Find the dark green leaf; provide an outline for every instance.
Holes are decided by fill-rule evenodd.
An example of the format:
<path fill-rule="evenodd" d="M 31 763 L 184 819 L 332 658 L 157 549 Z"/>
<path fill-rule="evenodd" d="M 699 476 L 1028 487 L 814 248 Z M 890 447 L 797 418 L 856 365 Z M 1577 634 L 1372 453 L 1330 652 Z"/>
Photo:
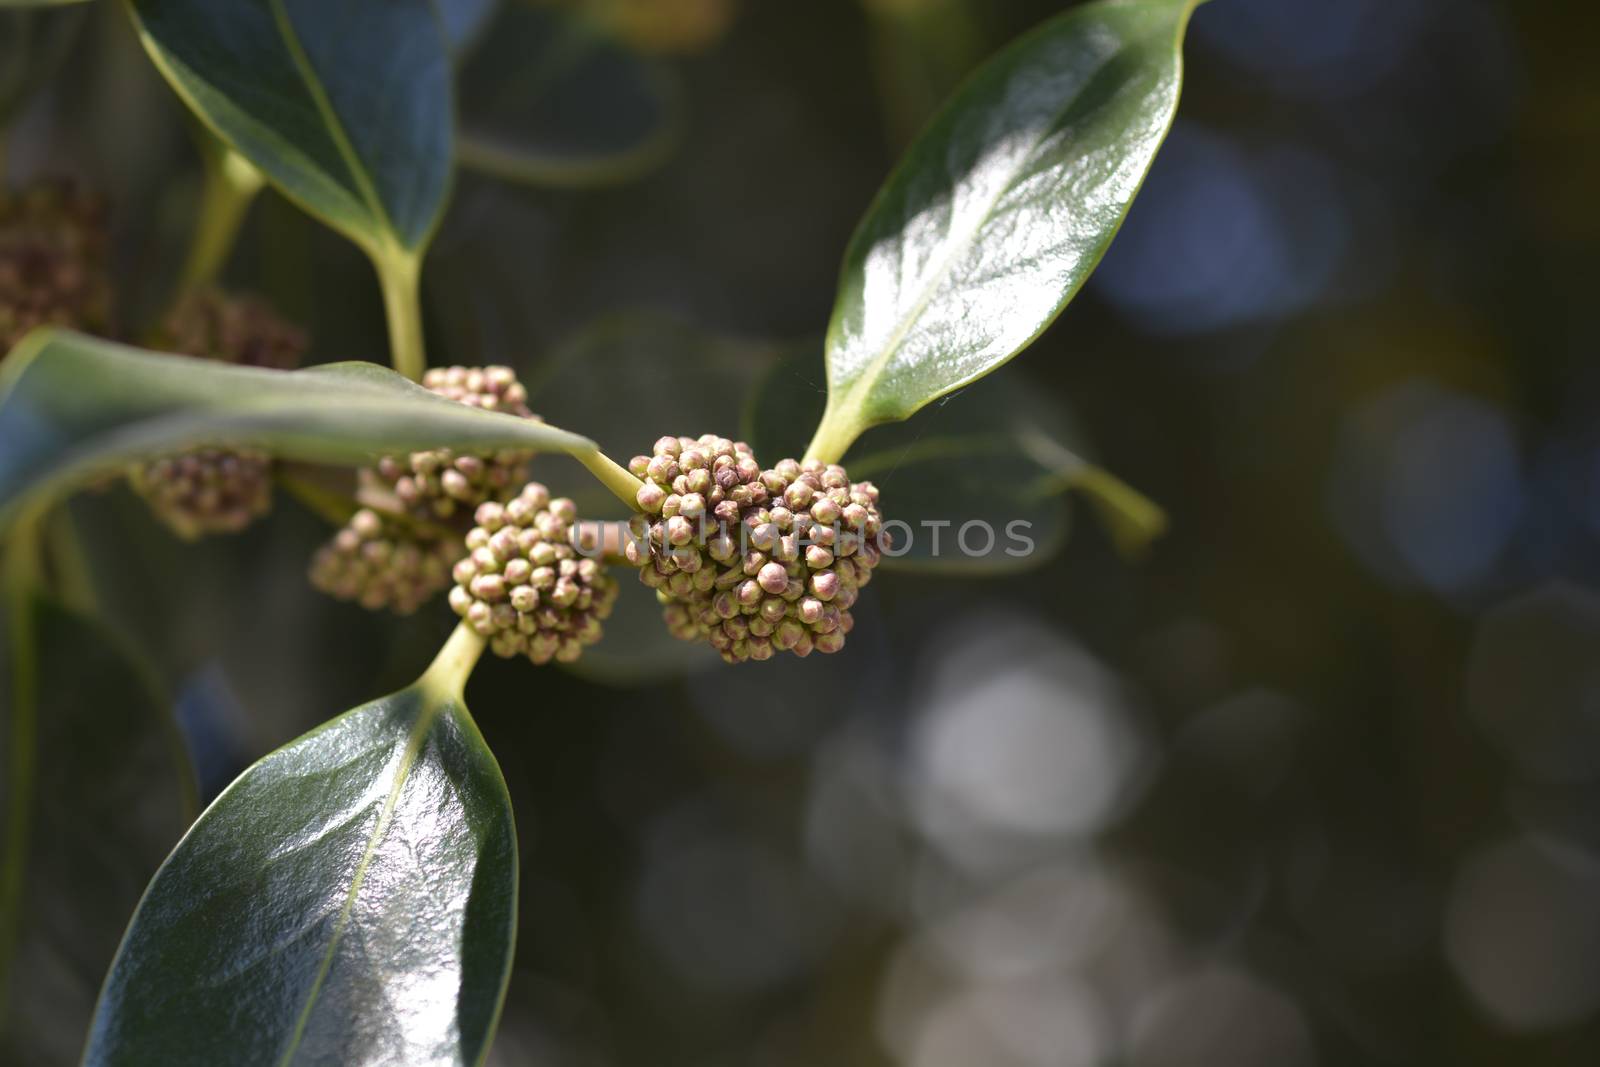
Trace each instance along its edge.
<path fill-rule="evenodd" d="M 1102 0 L 1069 11 L 1024 37 L 979 69 L 919 137 L 882 189 L 849 245 L 828 338 L 829 409 L 813 445 L 819 455 L 835 459 L 865 427 L 907 417 L 932 400 L 975 380 L 1011 358 L 1049 326 L 1097 265 L 1119 227 L 1174 117 L 1181 84 L 1181 40 L 1196 0 Z"/>
<path fill-rule="evenodd" d="M 489 449 L 520 446 L 537 450 L 582 453 L 594 447 L 586 439 L 536 422 L 479 410 L 444 399 L 386 369 L 367 363 L 341 363 L 292 372 L 264 370 L 144 351 L 65 331 L 43 330 L 26 337 L 0 367 L 0 529 L 28 502 L 60 492 L 140 459 L 203 445 L 248 445 L 290 458 L 329 463 L 365 464 L 380 454 L 441 447 Z"/>
<path fill-rule="evenodd" d="M 9 658 L 0 723 L 0 781 L 8 818 L 0 834 L 0 1036 L 0 1062 L 45 1067 L 78 1063 L 100 983 L 147 880 L 195 815 L 193 775 L 167 701 L 150 676 L 104 629 L 55 603 L 26 593 L 5 620 L 10 640 L 23 654 Z M 20 694 L 13 689 L 19 671 L 33 671 Z"/>
<path fill-rule="evenodd" d="M 137 911 L 105 984 L 86 1056 L 87 1065 L 183 1063 L 475 1064 L 487 1051 L 509 974 L 516 925 L 516 844 L 510 802 L 500 771 L 460 698 L 461 640 L 479 641 L 463 628 L 418 685 L 346 713 L 261 760 L 230 785 L 204 813 L 158 872 Z"/>
<path fill-rule="evenodd" d="M 877 483 L 896 544 L 881 565 L 890 570 L 932 570 L 973 575 L 1024 569 L 1043 564 L 1064 545 L 1071 523 L 1064 495 L 1071 488 L 1084 491 L 1120 546 L 1133 551 L 1161 531 L 1165 521 L 1159 509 L 1109 474 L 1085 461 L 1082 437 L 1069 415 L 1046 394 L 1002 375 L 969 388 L 907 422 L 873 429 L 850 452 L 846 466 L 852 478 Z M 745 434 L 760 457 L 797 456 L 802 427 L 822 409 L 824 367 L 813 346 L 793 353 L 772 371 L 746 407 Z"/>
<path fill-rule="evenodd" d="M 128 0 L 145 47 L 175 90 L 215 133 L 247 159 L 291 199 L 378 256 L 418 253 L 431 236 L 446 200 L 453 163 L 451 69 L 443 25 L 430 0 Z"/>
<path fill-rule="evenodd" d="M 678 100 L 676 87 L 659 68 L 591 25 L 556 10 L 521 4 L 507 4 L 464 63 L 459 86 L 462 129 L 457 158 L 465 166 L 511 181 L 560 186 L 590 185 L 628 180 L 661 161 L 676 135 Z"/>

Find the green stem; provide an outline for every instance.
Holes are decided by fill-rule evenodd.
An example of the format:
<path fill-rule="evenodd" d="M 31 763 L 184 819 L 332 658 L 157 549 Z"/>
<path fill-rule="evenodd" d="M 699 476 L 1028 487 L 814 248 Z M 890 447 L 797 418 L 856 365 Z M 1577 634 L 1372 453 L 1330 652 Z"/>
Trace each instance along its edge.
<path fill-rule="evenodd" d="M 24 871 L 29 849 L 37 735 L 37 652 L 32 605 L 34 578 L 40 566 L 38 520 L 36 513 L 19 523 L 4 560 L 3 588 L 9 619 L 7 628 L 10 642 L 11 702 L 4 847 L 0 855 L 0 1025 L 8 1007 L 10 974 L 20 922 Z"/>
<path fill-rule="evenodd" d="M 830 394 L 830 401 L 813 438 L 806 450 L 803 458 L 820 460 L 825 463 L 838 463 L 866 427 L 862 423 L 857 412 L 841 416 L 841 409 L 835 407 Z"/>
<path fill-rule="evenodd" d="M 485 649 L 485 639 L 463 622 L 457 626 L 417 684 L 423 690 L 437 701 L 462 701 L 466 682 Z"/>
<path fill-rule="evenodd" d="M 392 364 L 397 372 L 414 381 L 420 381 L 427 365 L 420 305 L 420 285 L 421 259 L 416 254 L 399 249 L 375 253 L 373 260 L 381 285 L 387 320 Z"/>
<path fill-rule="evenodd" d="M 632 511 L 638 509 L 637 498 L 638 493 L 644 484 L 624 468 L 598 450 L 586 452 L 573 452 L 574 456 L 609 490 Z"/>
<path fill-rule="evenodd" d="M 247 212 L 264 185 L 264 178 L 250 163 L 233 151 L 216 143 L 209 133 L 200 133 L 212 142 L 202 147 L 205 160 L 204 182 L 198 216 L 188 255 L 180 280 L 180 298 L 215 281 L 230 255 Z"/>

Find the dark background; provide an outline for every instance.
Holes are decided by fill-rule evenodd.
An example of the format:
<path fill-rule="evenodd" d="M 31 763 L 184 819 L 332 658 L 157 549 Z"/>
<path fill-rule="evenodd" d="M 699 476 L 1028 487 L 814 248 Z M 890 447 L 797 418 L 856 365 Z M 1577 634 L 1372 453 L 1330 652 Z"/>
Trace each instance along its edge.
<path fill-rule="evenodd" d="M 511 784 L 522 840 L 523 894 L 517 967 L 493 1063 L 638 1066 L 1285 1067 L 1319 1064 L 1579 1065 L 1600 1062 L 1600 529 L 1596 291 L 1600 220 L 1600 24 L 1594 5 L 1476 0 L 1215 0 L 1194 17 L 1180 120 L 1111 255 L 1061 321 L 1002 374 L 1071 408 L 1104 465 L 1167 508 L 1172 528 L 1142 559 L 1123 559 L 1083 506 L 1066 549 L 1028 574 L 975 579 L 885 574 L 867 593 L 844 654 L 661 676 L 661 643 L 623 623 L 577 675 L 492 660 L 477 672 L 468 699 Z M 601 11 L 682 81 L 683 136 L 659 170 L 616 189 L 546 191 L 462 175 L 425 276 L 432 360 L 515 364 L 547 418 L 631 454 L 663 432 L 738 432 L 745 390 L 779 345 L 821 344 L 844 243 L 919 121 L 972 64 L 1063 5 L 1022 0 L 635 0 Z M 303 564 L 327 529 L 289 501 L 247 536 L 181 548 L 125 492 L 78 503 L 111 614 L 155 658 L 176 693 L 208 796 L 265 750 L 416 675 L 453 621 L 444 607 L 401 622 L 322 599 L 303 584 Z M 111 196 L 124 325 L 148 320 L 181 259 L 199 177 L 178 104 L 144 59 L 116 6 L 104 3 L 11 144 L 10 176 L 74 172 Z M 378 289 L 360 253 L 271 194 L 258 203 L 228 275 L 311 330 L 314 360 L 384 357 Z M 725 424 L 678 426 L 616 380 L 665 359 Z M 538 475 L 566 492 L 585 488 L 577 466 L 551 458 Z M 734 370 L 705 371 L 687 337 L 702 333 Z M 623 339 L 585 347 L 598 322 Z"/>

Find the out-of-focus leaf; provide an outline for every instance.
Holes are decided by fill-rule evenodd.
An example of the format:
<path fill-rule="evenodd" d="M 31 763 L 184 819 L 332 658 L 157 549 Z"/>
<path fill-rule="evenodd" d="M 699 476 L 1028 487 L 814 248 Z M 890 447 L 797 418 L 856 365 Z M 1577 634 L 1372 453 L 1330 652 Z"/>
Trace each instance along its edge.
<path fill-rule="evenodd" d="M 499 0 L 438 0 L 439 12 L 444 25 L 447 40 L 452 51 L 458 55 L 472 45 L 489 21 L 499 4 Z"/>
<path fill-rule="evenodd" d="M 1182 38 L 1196 0 L 1100 0 L 1060 15 L 1007 48 L 974 74 L 911 147 L 877 197 L 849 245 L 827 340 L 829 406 L 812 448 L 824 458 L 837 458 L 865 427 L 906 418 L 927 403 L 987 374 L 1024 348 L 1050 324 L 1090 275 L 1116 233 L 1172 122 L 1180 93 Z"/>
<path fill-rule="evenodd" d="M 971 0 L 933 0 L 870 2 L 864 4 L 871 19 L 874 64 L 880 96 L 891 135 L 898 148 L 909 144 L 935 111 L 990 48 L 980 5 Z"/>
<path fill-rule="evenodd" d="M 0 529 L 30 500 L 59 493 L 140 459 L 206 445 L 247 445 L 290 458 L 327 463 L 365 464 L 381 454 L 442 447 L 485 449 L 517 447 L 581 454 L 593 451 L 592 442 L 541 423 L 472 408 L 441 397 L 384 368 L 368 363 L 341 363 L 286 373 L 153 353 L 65 331 L 40 330 L 23 339 L 0 368 Z"/>
<path fill-rule="evenodd" d="M 1084 491 L 1121 549 L 1134 552 L 1163 529 L 1165 521 L 1160 509 L 1119 480 L 1085 460 L 1081 435 L 1066 412 L 1046 395 L 1004 376 L 976 384 L 907 422 L 872 429 L 851 451 L 845 463 L 852 479 L 873 481 L 882 493 L 882 508 L 895 542 L 881 565 L 887 569 L 927 570 L 976 575 L 1025 569 L 1045 563 L 1064 545 L 1071 525 L 1064 495 L 1071 488 Z M 822 408 L 824 367 L 814 348 L 806 348 L 779 363 L 753 395 L 746 411 L 745 434 L 764 463 L 798 454 L 801 428 Z"/>
<path fill-rule="evenodd" d="M 79 0 L 60 0 L 50 4 L 18 3 L 13 0 L 0 0 L 0 128 L 4 127 L 26 103 L 31 94 L 52 75 L 69 50 L 84 20 L 85 9 L 79 6 Z M 59 11 L 38 9 L 61 7 L 71 4 L 72 10 Z"/>
<path fill-rule="evenodd" d="M 127 0 L 144 44 L 156 65 L 189 107 L 223 140 L 253 164 L 290 199 L 364 247 L 374 258 L 417 257 L 432 235 L 447 199 L 453 162 L 452 71 L 443 23 L 430 0 Z"/>
<path fill-rule="evenodd" d="M 544 365 L 525 376 L 534 409 L 561 413 L 562 420 L 579 427 L 619 462 L 648 451 L 662 434 L 699 434 L 711 432 L 737 436 L 745 398 L 783 355 L 782 346 L 759 340 L 711 334 L 672 316 L 646 312 L 622 313 L 597 321 L 559 347 Z"/>
<path fill-rule="evenodd" d="M 461 699 L 468 643 L 482 643 L 462 628 L 417 685 L 346 713 L 255 763 L 217 798 L 161 867 L 136 912 L 101 995 L 85 1060 L 90 1065 L 205 1063 L 471 1064 L 482 1062 L 497 1020 L 514 948 L 517 884 L 515 831 L 505 780 Z"/>
<path fill-rule="evenodd" d="M 466 58 L 459 80 L 461 131 L 457 153 L 462 165 L 507 180 L 539 185 L 574 186 L 627 181 L 662 161 L 676 136 L 679 104 L 678 89 L 663 70 L 591 24 L 555 9 L 521 3 L 506 5 Z"/>
<path fill-rule="evenodd" d="M 148 673 L 103 628 L 54 602 L 24 590 L 4 621 L 10 645 L 0 724 L 0 781 L 6 815 L 0 836 L 0 1062 L 48 1067 L 78 1063 L 100 983 L 146 882 L 195 815 L 194 776 L 167 702 Z M 18 672 L 31 672 L 17 692 Z"/>

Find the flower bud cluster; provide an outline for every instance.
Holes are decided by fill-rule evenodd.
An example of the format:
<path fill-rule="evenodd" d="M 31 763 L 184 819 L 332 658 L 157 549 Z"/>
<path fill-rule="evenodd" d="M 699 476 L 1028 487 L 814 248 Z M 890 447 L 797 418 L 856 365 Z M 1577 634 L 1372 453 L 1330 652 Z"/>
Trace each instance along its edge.
<path fill-rule="evenodd" d="M 388 521 L 382 540 L 393 545 L 394 553 L 368 555 L 364 571 L 337 567 L 330 561 L 344 557 L 340 546 L 364 543 L 352 520 L 319 554 L 312 568 L 312 581 L 320 589 L 373 608 L 389 607 L 405 615 L 450 584 L 450 567 L 462 554 L 458 536 L 471 520 L 472 508 L 509 497 L 525 482 L 532 452 L 518 450 L 479 454 L 440 449 L 380 458 L 376 466 L 358 471 L 358 498 L 369 506 L 413 519 L 415 526 Z M 468 368 L 459 366 L 427 370 L 421 384 L 440 396 L 471 406 L 537 420 L 526 406 L 527 393 L 509 367 Z M 418 558 L 427 562 L 420 573 L 409 569 Z M 389 590 L 405 590 L 406 596 L 391 594 Z M 399 568 L 391 574 L 384 567 Z"/>
<path fill-rule="evenodd" d="M 564 498 L 552 499 L 546 486 L 531 481 L 508 503 L 485 502 L 476 509 L 476 525 L 466 536 L 469 555 L 455 564 L 449 604 L 476 632 L 488 639 L 491 650 L 504 658 L 524 654 L 537 665 L 554 660 L 570 662 L 601 637 L 601 622 L 611 614 L 619 588 L 598 559 L 578 552 L 571 539 L 577 519 L 574 502 Z"/>
<path fill-rule="evenodd" d="M 370 489 L 392 490 L 400 505 L 417 517 L 433 521 L 448 520 L 487 501 L 503 501 L 527 480 L 527 466 L 534 453 L 526 450 L 503 450 L 491 453 L 459 453 L 447 448 L 382 458 L 375 468 L 362 471 L 363 485 Z M 468 368 L 457 366 L 427 370 L 422 384 L 431 391 L 470 406 L 539 420 L 527 407 L 527 392 L 509 367 Z"/>
<path fill-rule="evenodd" d="M 181 537 L 192 540 L 207 534 L 237 532 L 271 510 L 272 460 L 266 453 L 245 449 L 202 449 L 138 465 L 130 473 L 131 484 L 147 501 L 155 514 Z M 278 317 L 264 302 L 251 298 L 232 297 L 215 290 L 203 290 L 183 300 L 163 326 L 160 337 L 161 347 L 197 358 L 281 369 L 295 367 L 306 348 L 304 332 Z"/>
<path fill-rule="evenodd" d="M 15 193 L 0 191 L 0 359 L 28 330 L 50 323 L 101 332 L 107 327 L 112 296 L 106 270 L 107 243 L 103 201 L 66 181 L 41 181 Z"/>
<path fill-rule="evenodd" d="M 250 450 L 201 449 L 176 456 L 161 458 L 132 469 L 130 482 L 164 523 L 182 538 L 193 541 L 206 534 L 238 532 L 271 510 L 271 456 Z"/>
<path fill-rule="evenodd" d="M 698 438 L 664 437 L 656 441 L 652 455 L 633 458 L 629 470 L 644 481 L 625 553 L 645 584 L 655 589 L 671 633 L 685 640 L 707 640 L 728 662 L 769 659 L 778 650 L 802 655 L 839 651 L 854 623 L 850 610 L 881 557 L 882 520 L 878 507 L 878 490 L 869 482 L 851 483 L 842 466 L 786 459 L 764 470 L 746 445 L 713 435 Z"/>
<path fill-rule="evenodd" d="M 327 543 L 314 554 L 308 574 L 314 587 L 340 600 L 353 601 L 370 610 L 389 609 L 400 615 L 409 615 L 450 583 L 450 568 L 459 550 L 447 540 L 419 538 L 405 525 L 369 509 L 362 509 Z"/>
<path fill-rule="evenodd" d="M 303 331 L 281 318 L 263 301 L 254 297 L 229 295 L 214 287 L 206 287 L 184 297 L 162 325 L 155 346 L 164 350 L 253 367 L 287 370 L 298 366 L 307 348 L 307 340 Z"/>

